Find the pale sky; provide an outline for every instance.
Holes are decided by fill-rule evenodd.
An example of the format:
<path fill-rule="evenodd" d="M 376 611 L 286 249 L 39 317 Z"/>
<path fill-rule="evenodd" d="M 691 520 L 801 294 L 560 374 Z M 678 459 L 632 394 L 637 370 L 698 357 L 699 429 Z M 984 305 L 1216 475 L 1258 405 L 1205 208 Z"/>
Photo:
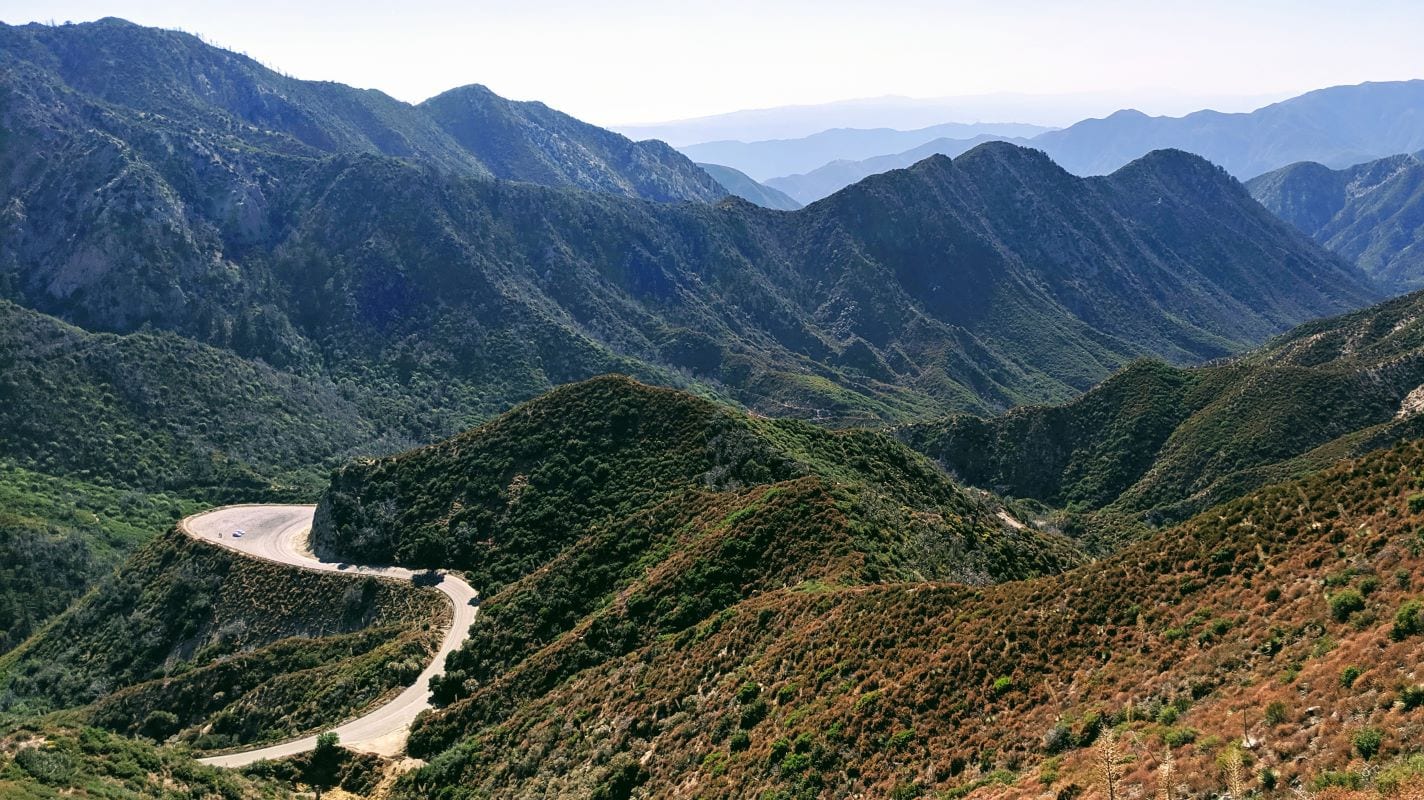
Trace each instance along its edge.
<path fill-rule="evenodd" d="M 454 86 L 480 82 L 508 98 L 538 100 L 591 122 L 606 125 L 667 120 L 745 109 L 887 95 L 926 97 L 1011 92 L 1042 94 L 1108 92 L 1127 96 L 1174 92 L 1201 98 L 1292 94 L 1329 85 L 1424 77 L 1424 3 L 1419 0 L 1194 0 L 1185 3 L 1150 0 L 978 0 L 974 2 L 918 0 L 726 0 L 702 3 L 673 0 L 525 0 L 521 2 L 352 0 L 322 3 L 293 0 L 0 0 L 0 19 L 10 24 L 119 16 L 141 24 L 183 29 L 300 78 L 334 80 L 415 102 Z"/>

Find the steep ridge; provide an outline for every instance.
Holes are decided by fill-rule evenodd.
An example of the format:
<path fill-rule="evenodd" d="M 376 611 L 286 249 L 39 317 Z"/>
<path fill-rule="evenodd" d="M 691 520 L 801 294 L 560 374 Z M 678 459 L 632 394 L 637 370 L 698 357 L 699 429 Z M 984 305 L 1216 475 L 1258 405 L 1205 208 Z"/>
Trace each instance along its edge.
<path fill-rule="evenodd" d="M 722 165 L 700 162 L 697 165 L 710 175 L 731 194 L 763 207 L 779 210 L 797 210 L 803 205 L 784 193 L 758 182 L 736 169 Z"/>
<path fill-rule="evenodd" d="M 1033 339 L 1057 332 L 1088 353 L 1104 347 L 1164 353 L 1176 361 L 1228 353 L 1232 341 L 1250 340 L 1330 302 L 1320 288 L 1352 272 L 1338 261 L 1283 254 L 1293 249 L 1294 234 L 1252 201 L 1240 185 L 1203 160 L 1179 151 L 1156 152 L 1103 179 L 1078 179 L 1055 165 L 1044 154 L 1005 143 L 987 143 L 955 160 L 934 156 L 909 169 L 872 178 L 807 209 L 822 225 L 834 224 L 875 260 L 896 270 L 896 279 L 936 317 L 1034 350 Z M 1364 301 L 1374 292 L 1355 281 L 1354 295 Z M 868 220 L 856 229 L 841 220 Z M 1271 278 L 1259 268 L 1275 263 Z"/>
<path fill-rule="evenodd" d="M 129 123 L 141 128 L 154 121 L 203 129 L 266 150 L 297 156 L 365 153 L 413 159 L 460 175 L 500 178 L 659 200 L 717 201 L 726 193 L 689 160 L 661 142 L 636 143 L 538 104 L 516 103 L 500 97 L 481 86 L 466 86 L 412 107 L 375 90 L 360 90 L 333 82 L 304 81 L 284 76 L 246 57 L 208 45 L 196 37 L 107 18 L 96 22 L 56 27 L 36 24 L 0 28 L 0 63 L 10 92 L 20 83 L 49 82 L 102 102 L 105 112 L 140 115 Z"/>
<path fill-rule="evenodd" d="M 1398 155 L 1336 171 L 1314 162 L 1298 163 L 1252 179 L 1245 186 L 1260 203 L 1329 249 L 1356 263 L 1380 285 L 1399 292 L 1424 287 L 1424 162 L 1418 155 Z"/>
<path fill-rule="evenodd" d="M 1372 82 L 1317 90 L 1246 113 L 1223 113 L 1206 109 L 1181 117 L 1150 117 L 1136 110 L 1122 110 L 1103 119 L 1085 120 L 1062 130 L 1042 133 L 1031 141 L 1076 175 L 1107 174 L 1153 150 L 1174 147 L 1201 155 L 1242 180 L 1301 161 L 1317 161 L 1336 169 L 1402 152 L 1414 152 L 1424 148 L 1424 79 L 1392 82 Z"/>
<path fill-rule="evenodd" d="M 530 182 L 547 186 L 571 187 L 663 202 L 682 200 L 717 201 L 727 192 L 675 150 L 659 141 L 635 142 L 619 134 L 580 121 L 537 102 L 512 102 L 479 85 L 471 85 L 444 92 L 417 106 L 497 178 Z"/>
<path fill-rule="evenodd" d="M 1360 312 L 1303 325 L 1260 349 L 1229 362 L 1185 370 L 1147 361 L 1131 366 L 1078 399 L 1061 406 L 1021 408 L 991 419 L 963 416 L 901 428 L 900 437 L 937 460 L 961 480 L 1005 494 L 1083 510 L 1107 509 L 1156 523 L 1182 518 L 1270 481 L 1317 470 L 1333 462 L 1424 433 L 1419 396 L 1424 385 L 1424 294 L 1416 293 Z"/>
<path fill-rule="evenodd" d="M 850 484 L 862 491 L 891 497 L 907 508 L 938 509 L 940 519 L 904 529 L 911 540 L 928 535 L 932 540 L 916 546 L 907 540 L 899 570 L 950 570 L 958 579 L 977 582 L 1054 570 L 1077 559 L 1069 542 L 1005 524 L 995 516 L 993 504 L 960 491 L 921 457 L 888 437 L 864 430 L 833 432 L 798 421 L 763 419 L 677 391 L 650 387 L 620 376 L 606 376 L 560 388 L 450 440 L 391 457 L 358 461 L 336 470 L 317 510 L 312 545 L 325 559 L 461 569 L 471 582 L 492 594 L 614 521 L 707 493 L 714 496 L 801 479 Z M 993 531 L 987 550 L 917 563 L 923 548 L 960 548 Z M 411 482 L 406 476 L 416 474 L 429 480 Z"/>
<path fill-rule="evenodd" d="M 1144 755 L 1124 768 L 1124 781 L 1150 793 L 1160 747 L 1176 749 L 1180 779 L 1193 793 L 1213 789 L 1229 737 L 1245 734 L 1252 764 L 1278 786 L 1327 787 L 1331 770 L 1364 770 L 1365 760 L 1406 752 L 1421 722 L 1413 672 L 1424 646 L 1417 602 L 1419 487 L 1424 448 L 1413 442 L 1302 480 L 1259 490 L 1108 558 L 1058 575 L 981 587 L 933 582 L 868 583 L 838 570 L 813 543 L 844 552 L 835 537 L 803 534 L 796 521 L 819 519 L 806 478 L 751 492 L 741 512 L 713 504 L 708 517 L 727 520 L 727 533 L 675 511 L 640 524 L 615 523 L 540 567 L 538 556 L 518 568 L 525 574 L 489 600 L 469 646 L 451 658 L 450 679 L 435 690 L 451 704 L 417 723 L 410 747 L 431 764 L 400 779 L 395 796 L 644 796 L 673 792 L 732 798 L 778 791 L 792 797 L 984 792 L 982 796 L 1039 796 L 1045 788 L 1077 794 L 1096 781 L 1092 742 L 1108 728 L 1121 728 L 1125 748 L 1143 747 Z M 476 438 L 354 469 L 334 486 L 328 543 L 369 535 L 380 523 L 350 510 L 380 508 L 414 536 L 466 529 L 489 503 L 463 487 L 492 483 Z M 527 547 L 496 524 L 478 531 L 500 564 Z M 719 575 L 753 590 L 744 596 L 708 588 Z M 801 510 L 778 516 L 775 503 L 788 493 Z M 626 546 L 630 574 L 606 560 Z M 674 531 L 671 548 L 656 544 L 660 531 Z M 800 554 L 794 566 L 780 555 L 782 547 Z M 1374 745 L 1362 733 L 1386 731 Z M 756 564 L 750 575 L 725 570 Z"/>

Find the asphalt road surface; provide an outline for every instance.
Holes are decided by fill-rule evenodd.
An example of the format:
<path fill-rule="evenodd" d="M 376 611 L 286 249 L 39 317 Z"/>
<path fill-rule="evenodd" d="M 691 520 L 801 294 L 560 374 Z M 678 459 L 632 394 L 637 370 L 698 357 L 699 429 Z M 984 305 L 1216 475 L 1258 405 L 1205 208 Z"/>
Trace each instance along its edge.
<path fill-rule="evenodd" d="M 400 567 L 369 567 L 320 561 L 307 547 L 315 507 L 304 505 L 245 505 L 220 508 L 187 517 L 179 526 L 193 538 L 253 557 L 299 568 L 351 575 L 370 575 L 409 582 L 417 573 Z M 358 751 L 393 757 L 403 752 L 412 721 L 423 710 L 430 707 L 429 678 L 443 673 L 446 656 L 465 641 L 478 610 L 471 601 L 479 595 L 467 583 L 452 575 L 447 575 L 434 587 L 445 594 L 454 605 L 453 621 L 432 661 L 412 684 L 392 700 L 334 728 L 342 746 Z M 316 734 L 257 749 L 200 759 L 201 763 L 226 767 L 240 767 L 260 760 L 285 757 L 314 749 Z M 245 532 L 240 538 L 232 536 L 237 529 Z"/>

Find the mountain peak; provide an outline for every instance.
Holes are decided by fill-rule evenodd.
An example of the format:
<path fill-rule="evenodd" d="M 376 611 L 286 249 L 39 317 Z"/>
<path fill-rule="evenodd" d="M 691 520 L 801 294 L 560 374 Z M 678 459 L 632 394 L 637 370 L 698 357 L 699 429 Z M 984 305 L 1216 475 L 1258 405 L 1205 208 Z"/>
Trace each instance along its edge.
<path fill-rule="evenodd" d="M 1031 164 L 1052 169 L 1058 172 L 1063 170 L 1043 151 L 1034 147 L 1025 146 L 1001 140 L 989 140 L 977 145 L 954 160 L 961 166 L 972 163 L 980 159 L 993 159 L 1001 162 Z"/>
<path fill-rule="evenodd" d="M 1188 184 L 1201 189 L 1212 187 L 1216 190 L 1221 190 L 1244 193 L 1238 182 L 1225 170 L 1202 157 L 1176 148 L 1164 148 L 1152 151 L 1130 162 L 1107 176 L 1109 180 L 1121 183 L 1132 183 L 1146 180 Z"/>
<path fill-rule="evenodd" d="M 924 171 L 933 170 L 947 170 L 952 168 L 955 161 L 948 156 L 940 153 L 934 153 L 916 162 L 909 167 L 910 170 L 920 170 Z"/>
<path fill-rule="evenodd" d="M 716 203 L 727 192 L 689 159 L 660 142 L 636 143 L 617 133 L 588 124 L 539 102 L 512 101 L 479 84 L 469 84 L 431 97 L 417 107 L 465 149 L 477 156 L 496 177 L 557 186 L 565 186 L 659 201 L 693 200 Z"/>
<path fill-rule="evenodd" d="M 1121 168 L 1125 170 L 1134 168 L 1179 171 L 1193 171 L 1228 177 L 1224 170 L 1201 156 L 1178 148 L 1161 148 L 1149 152 Z"/>

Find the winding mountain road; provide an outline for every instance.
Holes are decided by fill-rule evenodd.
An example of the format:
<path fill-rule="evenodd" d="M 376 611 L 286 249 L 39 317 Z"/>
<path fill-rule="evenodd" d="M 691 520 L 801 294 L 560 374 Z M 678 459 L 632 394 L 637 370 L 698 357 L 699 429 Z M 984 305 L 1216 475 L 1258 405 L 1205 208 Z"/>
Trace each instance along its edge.
<path fill-rule="evenodd" d="M 178 527 L 195 539 L 252 557 L 298 568 L 357 576 L 370 575 L 409 582 L 417 573 L 400 567 L 364 567 L 319 560 L 309 549 L 308 543 L 315 507 L 304 505 L 244 505 L 219 508 L 193 515 L 181 521 Z M 472 602 L 479 594 L 461 579 L 446 574 L 436 588 L 450 599 L 454 607 L 451 625 L 433 659 L 413 683 L 393 699 L 334 728 L 344 748 L 391 757 L 403 751 L 412 721 L 421 711 L 430 707 L 429 678 L 443 673 L 446 656 L 465 642 L 479 608 Z M 316 734 L 256 749 L 199 759 L 204 764 L 237 768 L 264 759 L 282 758 L 314 749 Z M 245 531 L 242 537 L 232 537 L 235 530 Z"/>

